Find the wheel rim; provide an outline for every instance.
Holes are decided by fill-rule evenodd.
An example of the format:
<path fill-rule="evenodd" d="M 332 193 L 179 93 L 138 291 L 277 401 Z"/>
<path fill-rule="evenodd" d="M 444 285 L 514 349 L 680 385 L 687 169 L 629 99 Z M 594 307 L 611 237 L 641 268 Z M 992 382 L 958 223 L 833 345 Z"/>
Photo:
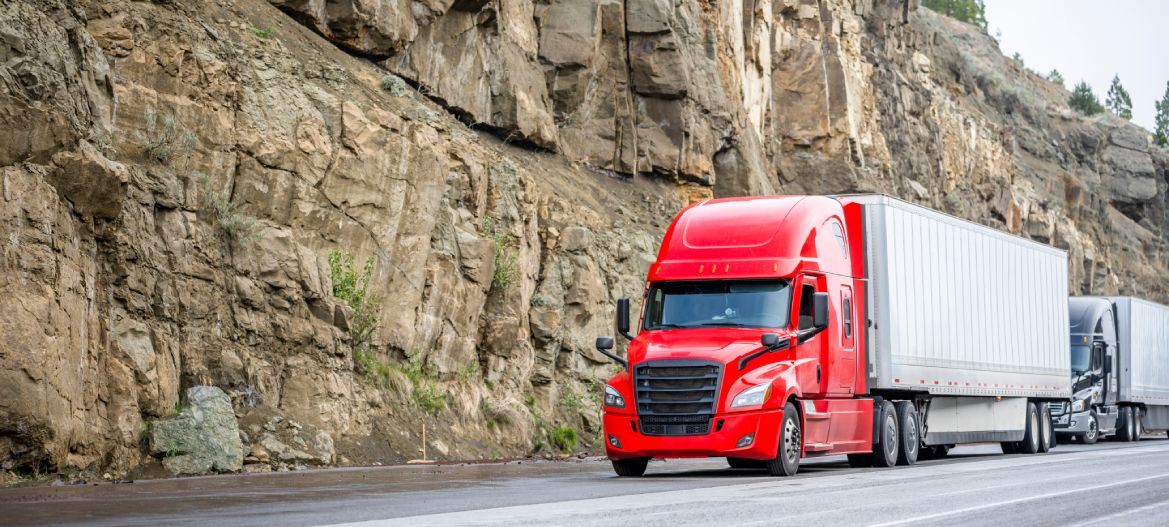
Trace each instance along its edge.
<path fill-rule="evenodd" d="M 1038 421 L 1037 417 L 1033 411 L 1030 415 L 1030 426 L 1032 431 L 1031 438 L 1031 442 L 1033 450 L 1037 450 L 1039 441 L 1038 434 L 1039 430 L 1038 425 Z"/>
<path fill-rule="evenodd" d="M 1095 439 L 1097 432 L 1097 424 L 1096 420 L 1094 416 L 1090 417 L 1088 431 L 1086 435 L 1089 439 Z"/>
<path fill-rule="evenodd" d="M 886 437 L 889 439 L 885 442 L 889 445 L 888 452 L 892 458 L 897 452 L 897 437 L 896 420 L 891 414 L 890 416 L 886 421 Z"/>
<path fill-rule="evenodd" d="M 795 463 L 799 456 L 800 442 L 800 432 L 798 427 L 795 423 L 794 419 L 787 419 L 784 425 L 784 442 L 783 449 L 785 457 L 790 464 Z"/>
<path fill-rule="evenodd" d="M 918 435 L 916 423 L 916 418 L 910 415 L 906 422 L 910 428 L 908 431 L 907 454 L 911 455 L 917 450 L 918 442 Z"/>

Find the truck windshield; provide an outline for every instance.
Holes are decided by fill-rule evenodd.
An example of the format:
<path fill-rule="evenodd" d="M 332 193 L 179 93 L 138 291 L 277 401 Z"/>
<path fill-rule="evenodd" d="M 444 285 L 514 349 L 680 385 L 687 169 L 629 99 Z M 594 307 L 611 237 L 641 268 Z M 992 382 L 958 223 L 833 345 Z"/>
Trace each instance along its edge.
<path fill-rule="evenodd" d="M 1073 372 L 1084 372 L 1090 369 L 1091 359 L 1091 347 L 1087 345 L 1072 344 L 1071 349 L 1071 368 Z"/>
<path fill-rule="evenodd" d="M 783 328 L 788 325 L 791 295 L 789 283 L 785 281 L 693 281 L 661 282 L 653 284 L 648 294 L 644 326 L 646 330 L 713 327 Z"/>

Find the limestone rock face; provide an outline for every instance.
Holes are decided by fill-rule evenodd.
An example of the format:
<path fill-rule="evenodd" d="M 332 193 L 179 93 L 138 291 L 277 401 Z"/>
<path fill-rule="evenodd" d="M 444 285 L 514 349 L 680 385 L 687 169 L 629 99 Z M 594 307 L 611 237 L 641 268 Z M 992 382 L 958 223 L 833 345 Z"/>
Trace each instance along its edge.
<path fill-rule="evenodd" d="M 1083 117 L 1066 108 L 1068 92 L 1019 67 L 979 30 L 918 7 L 917 0 L 243 0 L 232 2 L 93 0 L 25 0 L 0 13 L 0 313 L 0 469 L 39 467 L 127 474 L 156 459 L 143 440 L 146 423 L 168 417 L 190 387 L 214 386 L 225 394 L 242 427 L 250 471 L 328 464 L 400 462 L 426 453 L 446 459 L 520 456 L 542 447 L 552 426 L 573 426 L 587 449 L 600 450 L 599 387 L 617 368 L 592 347 L 596 335 L 612 335 L 615 299 L 640 296 L 661 235 L 682 206 L 706 198 L 777 193 L 882 192 L 1065 249 L 1073 293 L 1130 294 L 1169 301 L 1164 280 L 1169 152 L 1150 145 L 1147 132 L 1111 116 Z M 369 302 L 364 313 L 334 296 L 333 250 L 370 264 Z M 354 346 L 352 335 L 373 314 L 369 346 Z"/>
<path fill-rule="evenodd" d="M 152 422 L 150 430 L 150 454 L 163 457 L 163 465 L 174 474 L 202 474 L 210 472 L 235 472 L 242 468 L 244 455 L 239 428 L 230 398 L 219 388 L 208 386 L 196 386 L 187 390 L 184 405 L 177 416 Z"/>

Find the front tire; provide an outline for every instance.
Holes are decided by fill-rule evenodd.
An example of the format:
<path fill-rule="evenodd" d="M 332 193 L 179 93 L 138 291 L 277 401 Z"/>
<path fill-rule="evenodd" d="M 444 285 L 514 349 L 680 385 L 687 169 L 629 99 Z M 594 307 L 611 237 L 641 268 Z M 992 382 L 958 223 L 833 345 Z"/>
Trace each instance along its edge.
<path fill-rule="evenodd" d="M 872 454 L 873 465 L 877 467 L 892 467 L 896 465 L 899 453 L 900 434 L 898 424 L 897 414 L 894 404 L 888 401 L 883 401 L 880 407 L 880 424 L 878 429 L 880 434 L 879 443 Z"/>
<path fill-rule="evenodd" d="M 780 427 L 780 438 L 776 458 L 766 462 L 766 468 L 771 476 L 794 476 L 798 471 L 802 450 L 802 437 L 799 419 L 795 406 L 789 401 L 783 408 L 783 415 Z"/>
<path fill-rule="evenodd" d="M 897 464 L 907 466 L 915 464 L 918 458 L 921 444 L 920 435 L 920 429 L 914 404 L 909 401 L 900 401 L 894 404 L 897 417 L 899 432 L 899 449 L 897 457 Z"/>
<path fill-rule="evenodd" d="M 1099 438 L 1099 428 L 1096 413 L 1094 410 L 1089 413 L 1088 431 L 1080 436 L 1084 444 L 1090 445 L 1096 443 Z"/>
<path fill-rule="evenodd" d="M 613 468 L 617 475 L 621 477 L 641 477 L 645 472 L 650 458 L 629 458 L 631 459 L 611 460 Z"/>

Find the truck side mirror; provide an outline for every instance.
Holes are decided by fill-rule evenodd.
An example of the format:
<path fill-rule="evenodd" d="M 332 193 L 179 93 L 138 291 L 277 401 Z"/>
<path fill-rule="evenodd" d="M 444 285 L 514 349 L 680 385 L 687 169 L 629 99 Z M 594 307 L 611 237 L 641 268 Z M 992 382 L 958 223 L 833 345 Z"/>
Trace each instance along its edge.
<path fill-rule="evenodd" d="M 1109 375 L 1112 371 L 1112 358 L 1110 355 L 1106 355 L 1104 359 L 1103 366 L 1103 375 Z"/>
<path fill-rule="evenodd" d="M 774 333 L 763 333 L 761 336 L 761 345 L 767 348 L 771 348 L 777 345 L 779 341 L 778 335 Z"/>
<path fill-rule="evenodd" d="M 627 298 L 620 298 L 617 302 L 617 308 L 616 319 L 618 333 L 628 340 L 633 340 L 633 337 L 629 334 L 630 326 L 630 300 Z"/>
<path fill-rule="evenodd" d="M 828 315 L 829 297 L 828 293 L 818 292 L 813 295 L 813 327 L 819 330 L 824 329 L 828 327 Z"/>
<path fill-rule="evenodd" d="M 602 354 L 620 364 L 624 367 L 628 368 L 628 364 L 627 360 L 609 351 L 614 347 L 614 341 L 613 337 L 605 336 L 600 336 L 595 340 L 595 345 L 598 351 Z"/>

